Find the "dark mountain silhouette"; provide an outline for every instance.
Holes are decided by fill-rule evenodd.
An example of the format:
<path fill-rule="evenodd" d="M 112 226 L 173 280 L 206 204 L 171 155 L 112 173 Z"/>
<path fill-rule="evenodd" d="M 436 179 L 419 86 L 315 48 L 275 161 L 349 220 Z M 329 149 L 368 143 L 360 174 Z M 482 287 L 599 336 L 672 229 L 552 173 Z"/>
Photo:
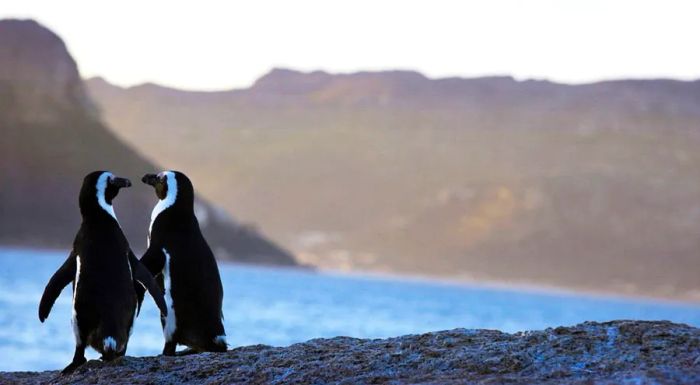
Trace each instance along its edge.
<path fill-rule="evenodd" d="M 79 225 L 78 194 L 84 175 L 93 170 L 106 169 L 131 179 L 135 186 L 122 192 L 115 202 L 117 215 L 135 251 L 144 249 L 151 210 L 157 200 L 151 188 L 140 183 L 140 177 L 159 168 L 145 159 L 116 137 L 100 122 L 98 112 L 86 93 L 76 65 L 60 38 L 35 22 L 26 20 L 1 20 L 0 25 L 0 127 L 2 134 L 0 149 L 0 240 L 3 244 L 37 247 L 69 247 Z M 201 199 L 197 204 L 197 213 L 204 232 L 219 257 L 237 261 L 289 265 L 296 264 L 291 255 L 265 238 L 249 226 L 243 226 L 233 221 L 229 215 Z M 192 176 L 196 185 L 199 178 Z"/>
<path fill-rule="evenodd" d="M 570 86 L 539 80 L 517 81 L 509 77 L 429 79 L 418 73 L 406 71 L 335 74 L 275 69 L 246 89 L 216 92 L 188 92 L 149 84 L 123 89 L 98 78 L 88 81 L 89 89 L 116 134 L 160 163 L 192 165 L 192 175 L 203 181 L 202 192 L 242 218 L 257 218 L 274 237 L 294 249 L 303 260 L 318 266 L 500 280 L 673 297 L 700 298 L 700 120 L 700 83 L 669 80 L 622 80 Z M 214 166 L 226 167 L 224 174 Z"/>

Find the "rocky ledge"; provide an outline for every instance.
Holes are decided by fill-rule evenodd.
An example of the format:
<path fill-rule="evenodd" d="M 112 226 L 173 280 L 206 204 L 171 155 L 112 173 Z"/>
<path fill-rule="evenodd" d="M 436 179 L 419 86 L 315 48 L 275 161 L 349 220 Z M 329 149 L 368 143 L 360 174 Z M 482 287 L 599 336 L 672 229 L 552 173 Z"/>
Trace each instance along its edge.
<path fill-rule="evenodd" d="M 700 384 L 700 329 L 668 322 L 614 321 L 603 323 L 587 322 L 576 326 L 510 334 L 497 331 L 459 329 L 385 339 L 368 340 L 343 337 L 316 339 L 286 347 L 274 347 L 259 345 L 236 348 L 225 353 L 209 353 L 180 357 L 125 357 L 109 363 L 91 361 L 69 376 L 60 376 L 57 371 L 0 373 L 0 384 L 183 384 L 187 383 L 218 384 L 376 384 L 380 383 L 401 384 Z"/>

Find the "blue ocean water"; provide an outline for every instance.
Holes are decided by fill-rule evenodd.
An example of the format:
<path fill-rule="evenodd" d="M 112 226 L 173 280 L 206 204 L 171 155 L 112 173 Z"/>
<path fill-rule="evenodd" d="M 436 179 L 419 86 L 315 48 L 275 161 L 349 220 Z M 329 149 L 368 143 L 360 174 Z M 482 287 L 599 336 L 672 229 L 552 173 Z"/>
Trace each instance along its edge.
<path fill-rule="evenodd" d="M 236 265 L 221 263 L 220 268 L 225 291 L 224 306 L 225 324 L 229 343 L 233 346 L 260 344 L 283 346 L 319 337 L 349 336 L 367 338 L 385 337 L 462 327 L 496 329 L 511 332 L 574 324 L 588 320 L 636 319 L 667 320 L 700 326 L 700 306 L 651 301 L 564 294 L 549 294 L 422 281 L 355 276 Z M 57 301 L 48 320 L 43 324 L 37 319 L 38 303 L 45 285 L 53 273 L 65 260 L 67 252 L 40 251 L 17 249 L 0 249 L 0 371 L 62 369 L 72 358 L 74 342 L 70 321 L 71 313 L 71 287 L 67 287 Z M 128 356 L 158 355 L 162 349 L 163 339 L 156 307 L 148 296 L 130 339 Z M 99 356 L 93 351 L 89 350 L 88 359 Z"/>

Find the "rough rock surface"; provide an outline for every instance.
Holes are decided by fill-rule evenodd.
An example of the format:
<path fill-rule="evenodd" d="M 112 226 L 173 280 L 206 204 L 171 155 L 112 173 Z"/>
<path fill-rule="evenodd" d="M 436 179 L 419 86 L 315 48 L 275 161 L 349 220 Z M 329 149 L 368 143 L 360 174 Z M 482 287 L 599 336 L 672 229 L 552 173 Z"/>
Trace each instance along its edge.
<path fill-rule="evenodd" d="M 182 357 L 127 357 L 108 363 L 92 360 L 70 376 L 60 376 L 56 370 L 38 373 L 24 372 L 0 373 L 0 384 L 175 384 L 195 383 L 210 384 L 379 384 L 588 384 L 700 384 L 700 329 L 668 322 L 613 321 L 604 323 L 589 322 L 574 326 L 511 334 L 496 331 L 459 329 L 385 339 L 367 340 L 343 337 L 316 339 L 286 347 L 274 347 L 259 345 L 236 348 L 221 354 L 208 353 Z"/>

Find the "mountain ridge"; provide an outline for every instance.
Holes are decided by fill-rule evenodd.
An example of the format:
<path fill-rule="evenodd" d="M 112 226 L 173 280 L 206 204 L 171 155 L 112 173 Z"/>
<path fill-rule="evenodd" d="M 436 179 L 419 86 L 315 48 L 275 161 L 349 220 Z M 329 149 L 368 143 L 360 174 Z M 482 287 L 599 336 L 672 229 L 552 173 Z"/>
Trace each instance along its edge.
<path fill-rule="evenodd" d="M 224 104 L 252 106 L 258 108 L 358 108 L 371 109 L 400 108 L 418 109 L 430 112 L 442 111 L 463 120 L 481 120 L 478 124 L 498 127 L 503 116 L 519 117 L 522 126 L 531 128 L 549 124 L 542 114 L 562 114 L 558 127 L 580 123 L 586 126 L 619 129 L 615 115 L 622 113 L 625 119 L 638 118 L 637 129 L 643 129 L 659 113 L 670 115 L 699 115 L 697 107 L 700 102 L 700 80 L 690 81 L 667 79 L 642 80 L 625 79 L 576 85 L 561 84 L 543 80 L 519 81 L 509 77 L 456 78 L 430 79 L 419 73 L 408 71 L 364 72 L 337 75 L 321 71 L 303 72 L 285 69 L 274 69 L 258 79 L 251 87 L 219 91 L 189 91 L 148 83 L 127 88 L 110 85 L 103 79 L 86 81 L 92 92 L 101 93 L 103 88 L 138 97 L 169 98 L 169 103 L 213 103 L 215 108 L 224 108 Z M 587 117 L 588 122 L 575 122 L 567 119 L 572 113 Z"/>
<path fill-rule="evenodd" d="M 517 79 L 510 75 L 461 76 L 430 77 L 417 70 L 367 70 L 343 72 L 337 72 L 322 70 L 312 70 L 308 71 L 300 70 L 289 67 L 274 67 L 254 80 L 250 86 L 234 87 L 212 90 L 202 90 L 161 84 L 157 82 L 143 82 L 125 86 L 117 85 L 106 78 L 98 75 L 85 78 L 85 82 L 103 82 L 121 89 L 132 89 L 147 85 L 177 91 L 192 93 L 226 93 L 250 90 L 255 87 L 257 83 L 272 78 L 276 80 L 282 77 L 301 77 L 312 76 L 335 77 L 353 77 L 367 75 L 405 74 L 414 75 L 427 81 L 448 83 L 453 82 L 504 81 L 510 81 L 514 83 L 540 83 L 561 86 L 569 86 L 574 87 L 621 83 L 667 82 L 672 83 L 700 83 L 700 79 L 681 79 L 661 77 L 649 78 L 625 78 L 607 79 L 578 83 L 560 82 L 544 78 L 529 78 Z"/>

